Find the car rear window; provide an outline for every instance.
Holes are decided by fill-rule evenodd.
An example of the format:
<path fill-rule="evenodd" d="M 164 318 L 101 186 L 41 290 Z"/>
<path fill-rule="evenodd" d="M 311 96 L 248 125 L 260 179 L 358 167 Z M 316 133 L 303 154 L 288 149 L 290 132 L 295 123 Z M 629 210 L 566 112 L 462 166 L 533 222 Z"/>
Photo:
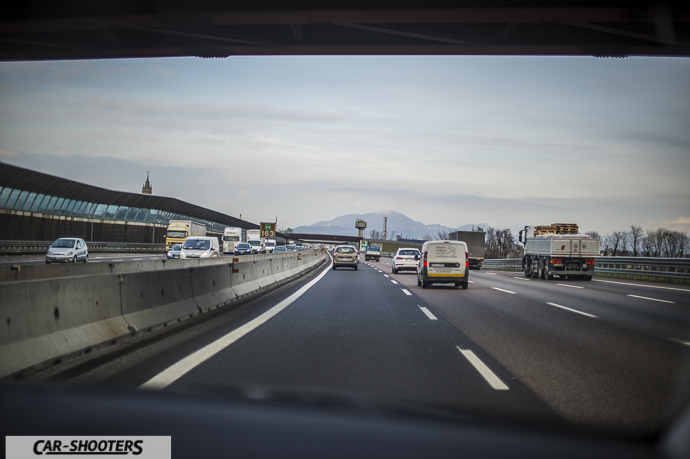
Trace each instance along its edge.
<path fill-rule="evenodd" d="M 337 249 L 337 253 L 349 254 L 354 253 L 354 248 L 348 247 L 342 247 Z"/>
<path fill-rule="evenodd" d="M 417 255 L 420 253 L 416 250 L 401 250 L 399 253 L 399 255 L 410 255 L 415 256 L 413 255 Z"/>

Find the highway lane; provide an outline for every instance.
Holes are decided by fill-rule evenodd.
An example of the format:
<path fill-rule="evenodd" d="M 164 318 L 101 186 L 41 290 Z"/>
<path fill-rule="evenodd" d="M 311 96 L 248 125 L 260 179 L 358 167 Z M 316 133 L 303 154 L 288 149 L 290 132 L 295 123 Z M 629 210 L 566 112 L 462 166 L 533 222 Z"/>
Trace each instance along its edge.
<path fill-rule="evenodd" d="M 472 283 L 468 291 L 442 286 L 425 289 L 417 288 L 415 275 L 411 273 L 392 275 L 389 263 L 370 263 L 419 296 L 487 351 L 564 417 L 582 423 L 624 426 L 632 431 L 648 432 L 667 422 L 690 398 L 690 288 L 657 289 L 639 282 L 606 283 L 602 282 L 527 280 L 518 273 L 471 271 Z M 670 303 L 627 296 L 631 294 L 674 302 Z"/>
<path fill-rule="evenodd" d="M 316 388 L 400 400 L 462 408 L 470 413 L 495 414 L 501 417 L 508 415 L 559 422 L 563 421 L 544 402 L 480 347 L 445 319 L 432 313 L 428 304 L 391 282 L 371 267 L 362 264 L 358 271 L 347 269 L 327 270 L 323 277 L 285 309 L 257 328 L 174 379 L 165 390 L 186 390 L 212 386 L 214 391 L 241 386 L 254 386 L 274 388 Z M 199 351 L 228 335 L 247 326 L 297 291 L 306 280 L 261 297 L 246 314 L 175 345 L 116 373 L 105 369 L 93 372 L 109 375 L 101 382 L 126 387 L 138 387 Z"/>
<path fill-rule="evenodd" d="M 147 384 L 186 362 L 195 361 L 162 389 L 201 393 L 252 385 L 267 387 L 318 388 L 461 407 L 471 412 L 498 413 L 554 420 L 564 419 L 576 424 L 635 434 L 653 433 L 668 422 L 690 398 L 690 346 L 669 338 L 687 336 L 688 288 L 665 290 L 662 297 L 675 303 L 656 302 L 626 296 L 645 290 L 645 286 L 570 281 L 576 288 L 560 285 L 569 283 L 526 280 L 515 273 L 472 272 L 469 291 L 446 286 L 421 289 L 412 273 L 393 275 L 388 264 L 371 262 L 360 264 L 360 270 L 328 270 L 321 279 L 286 308 L 238 340 L 215 347 L 260 320 L 314 279 L 315 275 L 273 291 L 232 312 L 205 323 L 199 332 L 190 331 L 156 342 L 154 350 L 141 349 L 70 378 L 78 382 L 99 382 L 132 388 Z M 215 348 L 202 362 L 194 356 Z"/>

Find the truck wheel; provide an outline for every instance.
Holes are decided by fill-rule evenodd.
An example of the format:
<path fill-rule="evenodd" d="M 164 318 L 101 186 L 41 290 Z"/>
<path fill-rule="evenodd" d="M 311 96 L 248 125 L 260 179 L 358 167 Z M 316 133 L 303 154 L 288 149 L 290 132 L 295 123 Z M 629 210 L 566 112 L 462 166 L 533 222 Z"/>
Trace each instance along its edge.
<path fill-rule="evenodd" d="M 531 272 L 531 278 L 537 278 L 537 274 L 538 274 L 536 269 L 535 269 L 534 265 L 532 265 L 530 270 Z"/>
<path fill-rule="evenodd" d="M 544 269 L 545 279 L 548 280 L 553 280 L 553 275 L 550 271 L 547 264 Z"/>
<path fill-rule="evenodd" d="M 469 280 L 467 280 L 462 283 L 462 289 L 463 289 L 467 290 L 469 286 Z"/>
<path fill-rule="evenodd" d="M 428 288 L 429 284 L 423 279 L 421 281 L 421 287 L 424 289 Z"/>
<path fill-rule="evenodd" d="M 539 262 L 538 275 L 537 277 L 540 279 L 545 279 L 545 271 L 541 261 Z"/>
<path fill-rule="evenodd" d="M 418 276 L 417 281 L 417 286 L 421 286 L 421 282 Z M 49 263 L 48 261 L 47 263 Z"/>

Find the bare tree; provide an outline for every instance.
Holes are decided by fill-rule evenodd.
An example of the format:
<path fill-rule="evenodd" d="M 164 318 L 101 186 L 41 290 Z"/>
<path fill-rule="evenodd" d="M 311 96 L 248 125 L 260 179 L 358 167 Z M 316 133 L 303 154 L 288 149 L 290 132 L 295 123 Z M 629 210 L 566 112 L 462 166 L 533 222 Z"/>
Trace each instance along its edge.
<path fill-rule="evenodd" d="M 388 236 L 388 239 L 392 241 L 396 240 L 396 231 L 391 231 Z"/>
<path fill-rule="evenodd" d="M 375 229 L 372 229 L 369 234 L 370 234 L 370 239 L 377 240 L 380 238 L 380 232 Z"/>
<path fill-rule="evenodd" d="M 431 235 L 427 234 L 425 234 L 422 239 L 425 241 L 429 241 L 433 239 Z"/>
<path fill-rule="evenodd" d="M 448 235 L 447 231 L 439 230 L 437 233 L 437 239 L 440 240 L 448 240 Z"/>
<path fill-rule="evenodd" d="M 621 231 L 613 231 L 606 236 L 607 242 L 607 247 L 611 252 L 611 256 L 618 256 L 621 249 L 624 244 L 625 232 Z"/>
<path fill-rule="evenodd" d="M 629 235 L 630 239 L 630 246 L 633 257 L 637 257 L 642 245 L 642 241 L 644 233 L 641 227 L 631 224 Z"/>

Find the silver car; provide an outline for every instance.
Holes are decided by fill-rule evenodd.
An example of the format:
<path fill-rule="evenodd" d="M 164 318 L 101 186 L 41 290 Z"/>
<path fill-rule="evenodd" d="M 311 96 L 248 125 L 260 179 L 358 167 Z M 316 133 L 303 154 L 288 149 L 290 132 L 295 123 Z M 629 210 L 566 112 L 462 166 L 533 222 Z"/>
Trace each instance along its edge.
<path fill-rule="evenodd" d="M 88 248 L 84 240 L 79 238 L 60 238 L 51 245 L 46 255 L 46 263 L 49 264 L 55 262 L 67 262 L 76 263 L 77 261 L 88 262 Z"/>

